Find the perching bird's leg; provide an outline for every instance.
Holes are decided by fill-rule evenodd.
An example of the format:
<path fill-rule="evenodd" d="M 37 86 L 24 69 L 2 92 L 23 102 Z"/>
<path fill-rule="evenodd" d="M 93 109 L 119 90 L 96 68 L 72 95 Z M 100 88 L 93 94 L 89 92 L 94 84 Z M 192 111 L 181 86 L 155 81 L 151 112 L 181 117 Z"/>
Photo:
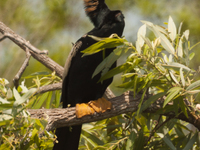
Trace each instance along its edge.
<path fill-rule="evenodd" d="M 80 118 L 87 115 L 91 115 L 95 113 L 95 112 L 99 113 L 103 113 L 108 110 L 110 110 L 112 105 L 111 102 L 102 97 L 103 98 L 99 98 L 98 100 L 91 101 L 87 103 L 76 104 L 76 114 L 77 118 Z"/>

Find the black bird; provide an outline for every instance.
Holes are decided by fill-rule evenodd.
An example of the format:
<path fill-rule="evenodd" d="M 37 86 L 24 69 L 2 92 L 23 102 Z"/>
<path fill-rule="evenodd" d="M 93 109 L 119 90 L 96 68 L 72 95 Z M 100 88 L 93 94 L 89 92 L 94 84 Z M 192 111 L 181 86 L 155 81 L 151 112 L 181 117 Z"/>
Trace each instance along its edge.
<path fill-rule="evenodd" d="M 95 54 L 83 57 L 81 51 L 87 48 L 93 44 L 97 42 L 87 35 L 91 35 L 99 37 L 108 37 L 115 32 L 118 36 L 122 36 L 123 30 L 125 25 L 123 13 L 119 10 L 113 11 L 110 10 L 105 3 L 105 0 L 84 0 L 85 10 L 86 14 L 94 25 L 93 29 L 83 36 L 76 42 L 71 51 L 66 62 L 65 67 L 63 78 L 62 91 L 61 102 L 63 102 L 63 108 L 70 107 L 75 107 L 79 103 L 87 103 L 92 100 L 96 100 L 102 97 L 106 89 L 112 81 L 112 78 L 105 80 L 99 84 L 98 81 L 102 75 L 100 73 L 92 78 L 92 75 L 97 66 L 102 62 L 103 58 L 103 53 L 102 51 Z M 72 126 L 71 131 L 69 127 L 64 127 L 56 129 L 56 132 L 58 143 L 55 143 L 53 150 L 77 150 L 79 145 L 79 141 L 81 130 L 82 125 L 78 125 L 76 126 Z M 115 47 L 105 50 L 105 56 L 108 56 L 115 48 Z M 115 62 L 110 69 L 114 68 L 117 64 Z"/>

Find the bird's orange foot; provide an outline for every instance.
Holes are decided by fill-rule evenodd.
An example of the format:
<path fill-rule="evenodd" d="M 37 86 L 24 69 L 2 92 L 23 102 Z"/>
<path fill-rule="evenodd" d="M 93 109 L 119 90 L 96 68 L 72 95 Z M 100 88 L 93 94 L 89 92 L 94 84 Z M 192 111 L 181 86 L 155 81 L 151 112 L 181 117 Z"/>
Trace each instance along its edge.
<path fill-rule="evenodd" d="M 80 118 L 87 115 L 91 115 L 95 113 L 95 112 L 100 113 L 104 113 L 106 111 L 111 109 L 111 102 L 102 97 L 103 98 L 99 98 L 98 100 L 91 101 L 88 103 L 86 103 L 76 104 L 76 114 L 77 118 Z"/>

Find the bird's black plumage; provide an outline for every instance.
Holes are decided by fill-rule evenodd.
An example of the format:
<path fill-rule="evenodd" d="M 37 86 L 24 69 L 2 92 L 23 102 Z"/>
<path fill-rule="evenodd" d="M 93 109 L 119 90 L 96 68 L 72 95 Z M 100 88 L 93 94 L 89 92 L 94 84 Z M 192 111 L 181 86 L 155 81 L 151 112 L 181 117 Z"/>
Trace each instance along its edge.
<path fill-rule="evenodd" d="M 63 109 L 69 106 L 74 107 L 78 103 L 87 103 L 92 100 L 95 100 L 102 97 L 106 89 L 112 81 L 112 78 L 105 80 L 99 84 L 98 81 L 102 75 L 98 74 L 92 79 L 92 75 L 97 66 L 102 62 L 103 58 L 103 53 L 99 52 L 95 54 L 83 57 L 81 51 L 87 48 L 93 44 L 97 42 L 87 35 L 93 35 L 99 37 L 107 37 L 114 33 L 118 34 L 118 36 L 122 36 L 123 29 L 125 24 L 124 21 L 124 17 L 121 11 L 110 11 L 103 0 L 84 0 L 85 7 L 85 11 L 88 16 L 94 25 L 95 27 L 89 32 L 78 40 L 73 47 L 70 53 L 66 62 L 65 67 L 63 78 L 62 93 L 61 100 L 63 103 Z M 54 150 L 76 150 L 78 149 L 80 133 L 81 133 L 81 125 L 73 126 L 70 131 L 69 127 L 63 127 L 56 130 L 57 139 L 59 142 L 54 145 Z M 105 49 L 105 56 L 107 56 L 116 48 Z M 111 69 L 115 67 L 116 63 L 112 65 Z"/>

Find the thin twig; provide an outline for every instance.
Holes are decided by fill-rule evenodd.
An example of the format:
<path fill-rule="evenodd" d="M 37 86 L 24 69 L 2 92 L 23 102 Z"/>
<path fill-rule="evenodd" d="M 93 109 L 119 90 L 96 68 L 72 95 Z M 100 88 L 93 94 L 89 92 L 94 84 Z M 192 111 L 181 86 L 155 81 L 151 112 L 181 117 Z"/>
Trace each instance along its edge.
<path fill-rule="evenodd" d="M 156 131 L 166 123 L 172 119 L 171 117 L 168 117 L 164 122 L 159 125 L 159 123 L 162 117 L 162 115 L 160 115 L 155 127 L 154 128 L 151 133 L 145 145 L 147 145 L 147 144 L 151 139 L 153 135 L 154 135 Z"/>
<path fill-rule="evenodd" d="M 39 89 L 35 94 L 35 95 L 47 92 L 51 91 L 60 90 L 62 89 L 62 83 L 60 82 L 58 83 L 56 83 L 43 86 L 39 88 Z"/>
<path fill-rule="evenodd" d="M 58 76 L 62 78 L 63 70 L 64 70 L 62 66 L 61 66 L 50 58 L 48 56 L 44 55 L 45 52 L 45 55 L 47 51 L 42 51 L 33 46 L 30 42 L 26 40 L 12 31 L 11 29 L 1 22 L 0 23 L 0 33 L 7 37 L 22 49 L 23 49 L 25 52 L 27 48 L 29 49 L 32 56 L 41 63 L 45 66 L 52 71 L 55 71 Z"/>
<path fill-rule="evenodd" d="M 8 37 L 4 35 L 0 37 L 0 42 L 7 38 Z"/>
<path fill-rule="evenodd" d="M 28 49 L 26 49 L 26 58 L 24 62 L 18 72 L 15 76 L 13 80 L 15 88 L 16 86 L 16 89 L 19 85 L 19 81 L 26 68 L 28 65 L 31 55 Z"/>

